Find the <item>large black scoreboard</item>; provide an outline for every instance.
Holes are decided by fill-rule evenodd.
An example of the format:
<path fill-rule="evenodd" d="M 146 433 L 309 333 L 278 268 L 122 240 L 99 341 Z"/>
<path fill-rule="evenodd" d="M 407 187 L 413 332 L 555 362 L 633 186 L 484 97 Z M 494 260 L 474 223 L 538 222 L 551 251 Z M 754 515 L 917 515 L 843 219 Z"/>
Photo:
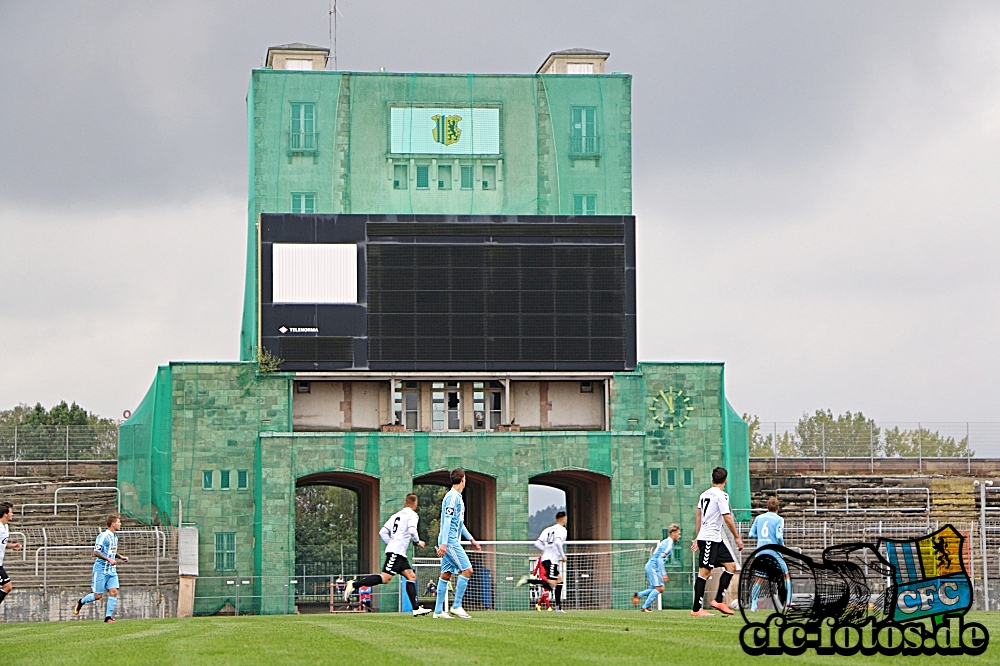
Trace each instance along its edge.
<path fill-rule="evenodd" d="M 262 214 L 260 232 L 260 335 L 263 346 L 283 360 L 283 370 L 462 371 L 622 371 L 636 368 L 636 318 L 634 218 L 630 216 L 489 216 Z"/>

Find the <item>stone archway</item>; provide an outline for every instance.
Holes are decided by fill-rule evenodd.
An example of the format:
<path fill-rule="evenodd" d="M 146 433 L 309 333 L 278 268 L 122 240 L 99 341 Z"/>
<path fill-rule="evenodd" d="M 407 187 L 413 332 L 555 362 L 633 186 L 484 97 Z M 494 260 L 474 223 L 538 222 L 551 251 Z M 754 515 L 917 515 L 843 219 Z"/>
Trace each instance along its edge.
<path fill-rule="evenodd" d="M 477 541 L 488 541 L 495 540 L 496 530 L 496 481 L 493 477 L 466 470 L 466 487 L 463 493 L 466 509 L 465 523 L 467 528 Z M 437 485 L 450 487 L 449 470 L 441 470 L 422 475 L 413 479 L 413 485 Z M 437 535 L 428 535 L 432 539 L 436 539 Z"/>
<path fill-rule="evenodd" d="M 359 511 L 358 530 L 358 558 L 365 573 L 376 572 L 381 568 L 381 551 L 378 533 L 380 527 L 379 504 L 379 479 L 362 474 L 346 472 L 322 472 L 301 477 L 296 480 L 296 488 L 318 485 L 335 486 L 353 491 L 357 494 Z"/>
<path fill-rule="evenodd" d="M 549 486 L 565 492 L 568 521 L 567 528 L 569 540 L 575 541 L 586 540 L 608 540 L 612 539 L 611 520 L 611 479 L 604 475 L 578 470 L 559 470 L 535 476 L 528 481 L 532 484 Z"/>

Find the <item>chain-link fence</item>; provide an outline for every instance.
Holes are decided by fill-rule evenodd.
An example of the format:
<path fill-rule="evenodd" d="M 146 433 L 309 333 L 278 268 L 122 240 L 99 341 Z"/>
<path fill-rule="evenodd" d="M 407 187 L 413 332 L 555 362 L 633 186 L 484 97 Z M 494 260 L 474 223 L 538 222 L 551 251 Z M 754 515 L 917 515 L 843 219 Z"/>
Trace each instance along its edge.
<path fill-rule="evenodd" d="M 876 424 L 873 420 L 852 420 L 841 418 L 828 421 L 806 419 L 795 422 L 760 422 L 751 429 L 750 454 L 753 459 L 774 459 L 776 470 L 780 459 L 819 460 L 822 471 L 827 471 L 827 461 L 831 459 L 870 460 L 873 472 L 878 461 L 888 459 L 905 459 L 912 462 L 911 467 L 918 472 L 924 471 L 928 461 L 963 461 L 971 472 L 973 458 L 1000 458 L 1000 422 L 885 422 Z"/>
<path fill-rule="evenodd" d="M 24 475 L 28 467 L 39 464 L 61 463 L 65 465 L 65 473 L 69 474 L 71 464 L 101 462 L 112 463 L 117 461 L 118 447 L 118 428 L 114 425 L 47 426 L 39 425 L 20 425 L 16 426 L 0 426 L 0 466 L 10 469 L 13 476 Z"/>

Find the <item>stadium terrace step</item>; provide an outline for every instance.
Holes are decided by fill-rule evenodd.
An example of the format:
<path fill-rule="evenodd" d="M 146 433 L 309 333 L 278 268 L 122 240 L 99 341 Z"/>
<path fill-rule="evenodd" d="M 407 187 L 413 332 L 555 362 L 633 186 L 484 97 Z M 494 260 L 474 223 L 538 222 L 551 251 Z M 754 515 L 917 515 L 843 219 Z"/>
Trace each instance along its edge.
<path fill-rule="evenodd" d="M 107 514 L 117 511 L 117 499 L 114 481 L 102 479 L 34 478 L 30 477 L 0 478 L 0 500 L 13 504 L 14 517 L 11 522 L 11 527 L 43 526 L 50 527 L 63 526 L 67 527 L 86 526 L 104 527 Z M 139 522 L 123 516 L 123 526 L 139 526 Z"/>

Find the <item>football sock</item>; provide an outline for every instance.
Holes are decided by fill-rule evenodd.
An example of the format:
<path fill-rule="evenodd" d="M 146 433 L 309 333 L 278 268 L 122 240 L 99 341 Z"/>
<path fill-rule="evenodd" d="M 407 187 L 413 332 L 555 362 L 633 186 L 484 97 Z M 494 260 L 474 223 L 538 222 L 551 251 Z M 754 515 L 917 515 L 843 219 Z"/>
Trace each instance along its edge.
<path fill-rule="evenodd" d="M 637 596 L 642 599 L 646 598 L 649 595 L 654 591 L 654 588 L 650 588 L 648 589 L 647 589 L 637 593 Z"/>
<path fill-rule="evenodd" d="M 657 598 L 660 594 L 655 588 L 647 597 L 645 602 L 642 608 L 650 608 L 655 603 Z"/>
<path fill-rule="evenodd" d="M 381 574 L 369 574 L 371 575 L 360 576 L 355 579 L 354 589 L 356 590 L 361 587 L 371 587 L 382 584 L 383 582 Z"/>
<path fill-rule="evenodd" d="M 117 597 L 109 595 L 107 603 L 106 614 L 107 617 L 111 617 L 113 614 L 117 604 Z"/>
<path fill-rule="evenodd" d="M 96 599 L 93 593 L 90 593 L 79 600 L 83 604 L 91 603 L 95 601 L 96 601 Z"/>
<path fill-rule="evenodd" d="M 435 608 L 435 613 L 440 614 L 444 612 L 444 605 L 449 581 L 439 578 L 436 594 L 437 594 Z"/>
<path fill-rule="evenodd" d="M 5 598 L 8 594 L 8 592 L 1 590 L 0 591 L 0 603 L 2 603 Z"/>
<path fill-rule="evenodd" d="M 461 608 L 465 593 L 471 579 L 464 576 L 459 576 L 456 586 L 456 588 L 453 607 Z"/>
<path fill-rule="evenodd" d="M 555 588 L 547 581 L 542 579 L 529 579 L 525 582 L 532 585 L 537 585 L 541 586 L 547 590 L 551 591 Z"/>
<path fill-rule="evenodd" d="M 563 584 L 557 584 L 555 587 L 555 604 L 557 609 L 561 609 L 562 605 Z"/>
<path fill-rule="evenodd" d="M 755 582 L 751 588 L 751 610 L 756 611 L 758 606 L 759 594 L 760 594 L 761 586 L 759 583 Z"/>
<path fill-rule="evenodd" d="M 702 609 L 704 593 L 707 580 L 698 575 L 695 582 L 694 595 L 694 602 L 692 610 L 696 612 Z"/>
<path fill-rule="evenodd" d="M 719 603 L 723 602 L 726 591 L 733 576 L 733 574 L 725 570 L 721 575 L 715 601 Z"/>
<path fill-rule="evenodd" d="M 406 592 L 410 602 L 412 611 L 418 609 L 418 603 L 416 591 L 416 583 L 411 581 L 406 581 Z"/>

